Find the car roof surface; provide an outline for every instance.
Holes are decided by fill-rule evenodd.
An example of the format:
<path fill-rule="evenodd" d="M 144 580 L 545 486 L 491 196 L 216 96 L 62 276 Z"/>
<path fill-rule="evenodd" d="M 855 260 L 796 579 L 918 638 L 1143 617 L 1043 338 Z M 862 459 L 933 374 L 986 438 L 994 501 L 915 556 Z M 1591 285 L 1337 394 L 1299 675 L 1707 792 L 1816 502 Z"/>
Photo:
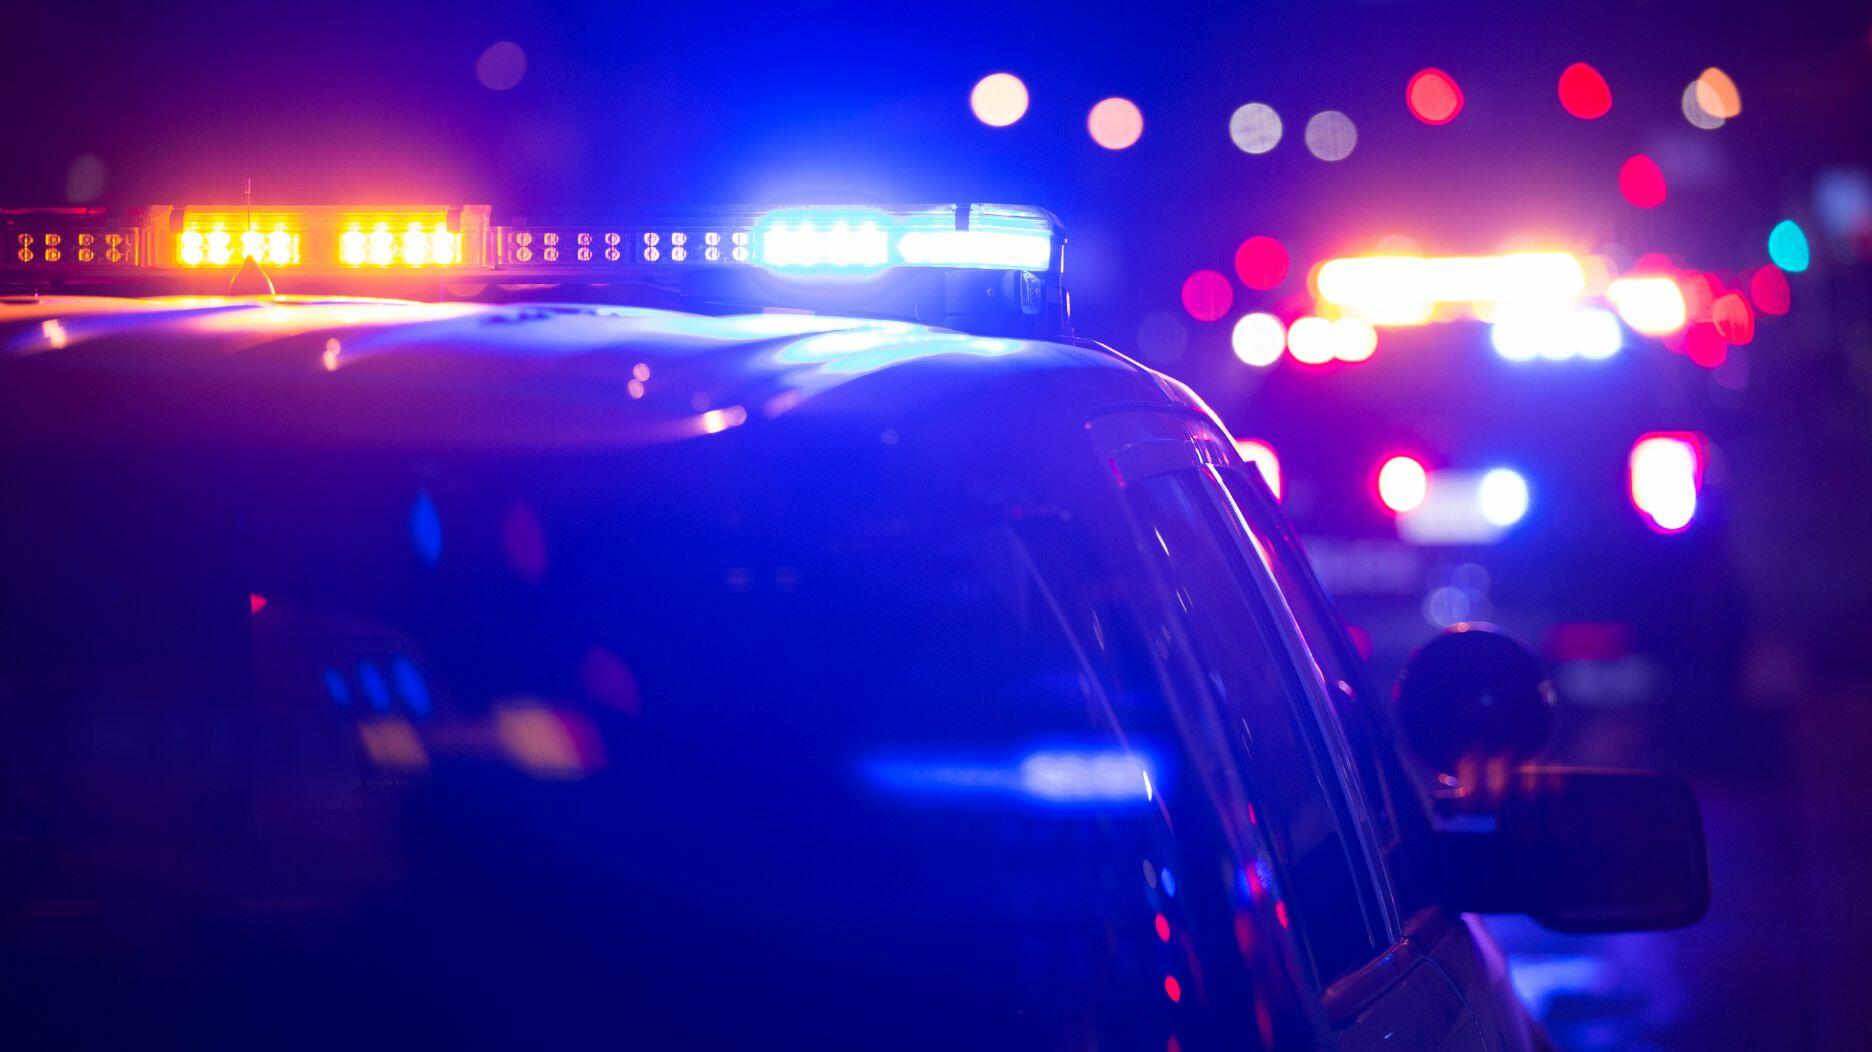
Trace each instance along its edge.
<path fill-rule="evenodd" d="M 168 297 L 39 296 L 0 300 L 0 406 L 11 423 L 0 423 L 0 436 L 13 441 L 200 437 L 434 444 L 628 447 L 674 441 L 829 405 L 884 421 L 936 404 L 978 404 L 983 414 L 1019 412 L 1021 403 L 981 395 L 1018 388 L 1050 409 L 1084 413 L 1112 403 L 1208 411 L 1188 389 L 1098 343 L 986 337 L 908 323 L 788 313 L 710 316 L 647 308 L 564 304 L 499 304 L 322 297 Z"/>

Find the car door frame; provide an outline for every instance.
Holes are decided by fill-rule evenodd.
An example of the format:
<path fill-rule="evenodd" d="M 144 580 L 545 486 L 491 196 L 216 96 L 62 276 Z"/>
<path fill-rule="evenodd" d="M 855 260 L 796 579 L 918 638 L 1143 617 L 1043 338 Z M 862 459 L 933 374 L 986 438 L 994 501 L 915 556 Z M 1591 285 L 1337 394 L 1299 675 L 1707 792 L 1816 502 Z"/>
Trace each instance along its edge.
<path fill-rule="evenodd" d="M 1370 812 L 1349 757 L 1350 747 L 1332 706 L 1323 674 L 1285 596 L 1261 559 L 1266 557 L 1219 472 L 1240 468 L 1239 457 L 1206 412 L 1158 405 L 1110 406 L 1087 421 L 1093 444 L 1120 488 L 1161 475 L 1194 471 L 1205 478 L 1204 490 L 1226 523 L 1250 581 L 1239 581 L 1271 610 L 1282 654 L 1290 663 L 1304 698 L 1303 711 L 1325 743 L 1334 786 L 1354 820 L 1352 829 L 1343 830 L 1362 856 L 1366 890 L 1379 906 L 1387 946 L 1377 948 L 1373 957 L 1350 972 L 1326 982 L 1309 972 L 1305 979 L 1317 994 L 1324 1024 L 1344 1033 L 1421 968 L 1428 968 L 1459 1008 L 1461 1018 L 1451 1018 L 1452 1033 L 1466 1026 L 1476 1039 L 1445 1047 L 1492 1047 L 1482 1040 L 1472 1004 L 1446 972 L 1434 962 L 1431 951 L 1447 944 L 1456 922 L 1443 910 L 1423 910 L 1407 918 L 1400 917 L 1393 886 L 1371 827 Z M 1142 546 L 1141 529 L 1127 503 L 1136 543 Z M 1159 620 L 1169 620 L 1167 608 L 1157 614 Z"/>

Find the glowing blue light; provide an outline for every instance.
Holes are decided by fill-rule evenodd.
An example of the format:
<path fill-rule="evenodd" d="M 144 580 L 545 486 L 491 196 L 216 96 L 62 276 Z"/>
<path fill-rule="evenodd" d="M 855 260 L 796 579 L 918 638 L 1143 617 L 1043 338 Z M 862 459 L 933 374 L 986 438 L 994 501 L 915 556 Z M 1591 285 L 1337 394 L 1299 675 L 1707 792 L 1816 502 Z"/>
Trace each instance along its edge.
<path fill-rule="evenodd" d="M 409 524 L 413 544 L 419 556 L 430 566 L 434 566 L 439 559 L 442 542 L 442 530 L 438 511 L 431 497 L 426 491 L 419 491 L 411 509 Z"/>
<path fill-rule="evenodd" d="M 1496 468 L 1483 475 L 1477 490 L 1477 506 L 1483 517 L 1492 524 L 1503 527 L 1512 525 L 1525 516 L 1530 504 L 1529 486 L 1523 476 L 1509 468 Z"/>
<path fill-rule="evenodd" d="M 1139 754 L 1121 751 L 1058 749 L 1032 752 L 1015 764 L 895 760 L 871 764 L 872 774 L 892 789 L 951 795 L 1014 795 L 1051 806 L 1114 805 L 1146 806 L 1151 800 L 1151 765 Z"/>
<path fill-rule="evenodd" d="M 866 274 L 901 265 L 975 269 L 1048 270 L 1052 262 L 1054 233 L 1051 222 L 1038 213 L 973 206 L 961 224 L 953 207 L 897 214 L 875 209 L 805 208 L 774 211 L 757 219 L 752 232 L 755 262 L 772 270 Z"/>
<path fill-rule="evenodd" d="M 1059 801 L 1148 801 L 1150 797 L 1149 770 L 1137 756 L 1121 752 L 1054 751 L 1033 753 L 1024 759 L 1019 768 L 1020 784 L 1023 791 L 1039 799 Z"/>
<path fill-rule="evenodd" d="M 1808 240 L 1800 226 L 1790 219 L 1780 221 L 1771 231 L 1768 241 L 1768 249 L 1771 260 L 1782 270 L 1792 273 L 1804 272 L 1811 263 L 1811 252 Z"/>
<path fill-rule="evenodd" d="M 427 715 L 431 710 L 431 696 L 426 683 L 420 672 L 408 658 L 399 656 L 392 660 L 391 669 L 397 690 L 411 711 L 417 715 Z"/>
<path fill-rule="evenodd" d="M 754 255 L 757 263 L 770 268 L 798 269 L 879 270 L 890 264 L 892 217 L 882 211 L 866 210 L 801 209 L 769 213 L 758 220 L 753 228 Z"/>
<path fill-rule="evenodd" d="M 323 671 L 323 680 L 328 694 L 335 703 L 340 706 L 349 706 L 352 700 L 349 686 L 341 673 L 334 669 L 328 668 Z"/>
<path fill-rule="evenodd" d="M 358 678 L 364 693 L 374 709 L 380 712 L 388 711 L 391 699 L 388 684 L 375 666 L 368 662 L 361 662 L 358 667 Z"/>
<path fill-rule="evenodd" d="M 1170 868 L 1164 867 L 1159 870 L 1159 882 L 1167 897 L 1175 898 L 1176 893 L 1176 880 Z"/>

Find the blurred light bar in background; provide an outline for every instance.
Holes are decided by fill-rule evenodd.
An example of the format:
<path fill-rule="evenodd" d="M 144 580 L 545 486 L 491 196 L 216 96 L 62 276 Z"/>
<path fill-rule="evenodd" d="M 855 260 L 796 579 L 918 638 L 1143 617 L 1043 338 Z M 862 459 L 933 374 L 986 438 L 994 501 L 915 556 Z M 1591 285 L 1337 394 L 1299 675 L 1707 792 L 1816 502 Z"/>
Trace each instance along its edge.
<path fill-rule="evenodd" d="M 1491 343 L 1503 359 L 1520 362 L 1537 360 L 1562 361 L 1576 358 L 1603 360 L 1616 354 L 1622 346 L 1622 334 L 1617 318 L 1604 308 L 1531 308 L 1509 305 L 1498 312 L 1491 326 Z"/>
<path fill-rule="evenodd" d="M 1477 257 L 1451 257 L 1381 256 L 1337 258 L 1323 263 L 1318 273 L 1318 291 L 1321 299 L 1376 326 L 1407 326 L 1424 324 L 1435 320 L 1439 306 L 1486 308 L 1504 305 L 1573 305 L 1588 287 L 1585 269 L 1578 258 L 1562 251 Z"/>
<path fill-rule="evenodd" d="M 1673 278 L 1662 276 L 1623 277 L 1611 282 L 1606 295 L 1626 324 L 1638 333 L 1655 336 L 1667 335 L 1681 330 L 1686 324 L 1688 312 L 1683 290 Z"/>
<path fill-rule="evenodd" d="M 1398 537 L 1409 543 L 1423 545 L 1493 544 L 1511 527 L 1524 519 L 1530 507 L 1530 490 L 1524 477 L 1513 469 L 1500 467 L 1485 471 L 1441 470 L 1426 475 L 1421 496 L 1417 503 L 1401 510 L 1388 499 L 1385 503 L 1397 512 Z M 1400 459 L 1395 457 L 1386 467 Z"/>
<path fill-rule="evenodd" d="M 1674 534 L 1687 529 L 1696 512 L 1705 462 L 1706 437 L 1696 432 L 1654 432 L 1639 436 L 1629 455 L 1629 488 L 1632 501 L 1650 528 L 1659 533 Z"/>
<path fill-rule="evenodd" d="M 1278 500 L 1282 494 L 1281 470 L 1278 455 L 1268 443 L 1253 439 L 1236 439 L 1235 444 L 1239 454 L 1246 462 L 1255 466 L 1274 497 Z"/>

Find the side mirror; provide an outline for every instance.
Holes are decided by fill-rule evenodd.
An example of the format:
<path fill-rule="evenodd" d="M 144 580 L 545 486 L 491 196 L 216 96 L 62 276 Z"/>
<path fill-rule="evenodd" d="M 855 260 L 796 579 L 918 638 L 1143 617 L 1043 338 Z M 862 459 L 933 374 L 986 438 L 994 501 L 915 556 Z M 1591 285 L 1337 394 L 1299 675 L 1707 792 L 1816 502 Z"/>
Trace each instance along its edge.
<path fill-rule="evenodd" d="M 1396 687 L 1396 708 L 1400 729 L 1411 750 L 1450 786 L 1471 794 L 1478 790 L 1486 772 L 1497 780 L 1544 749 L 1554 721 L 1555 691 L 1534 654 L 1512 637 L 1486 624 L 1458 624 L 1418 649 L 1408 660 Z"/>
<path fill-rule="evenodd" d="M 1448 904 L 1463 912 L 1525 914 L 1552 931 L 1584 933 L 1659 930 L 1689 925 L 1706 914 L 1710 895 L 1707 857 L 1700 811 L 1690 787 L 1678 777 L 1660 773 L 1529 767 L 1514 772 L 1494 818 L 1494 828 L 1441 832 Z"/>

